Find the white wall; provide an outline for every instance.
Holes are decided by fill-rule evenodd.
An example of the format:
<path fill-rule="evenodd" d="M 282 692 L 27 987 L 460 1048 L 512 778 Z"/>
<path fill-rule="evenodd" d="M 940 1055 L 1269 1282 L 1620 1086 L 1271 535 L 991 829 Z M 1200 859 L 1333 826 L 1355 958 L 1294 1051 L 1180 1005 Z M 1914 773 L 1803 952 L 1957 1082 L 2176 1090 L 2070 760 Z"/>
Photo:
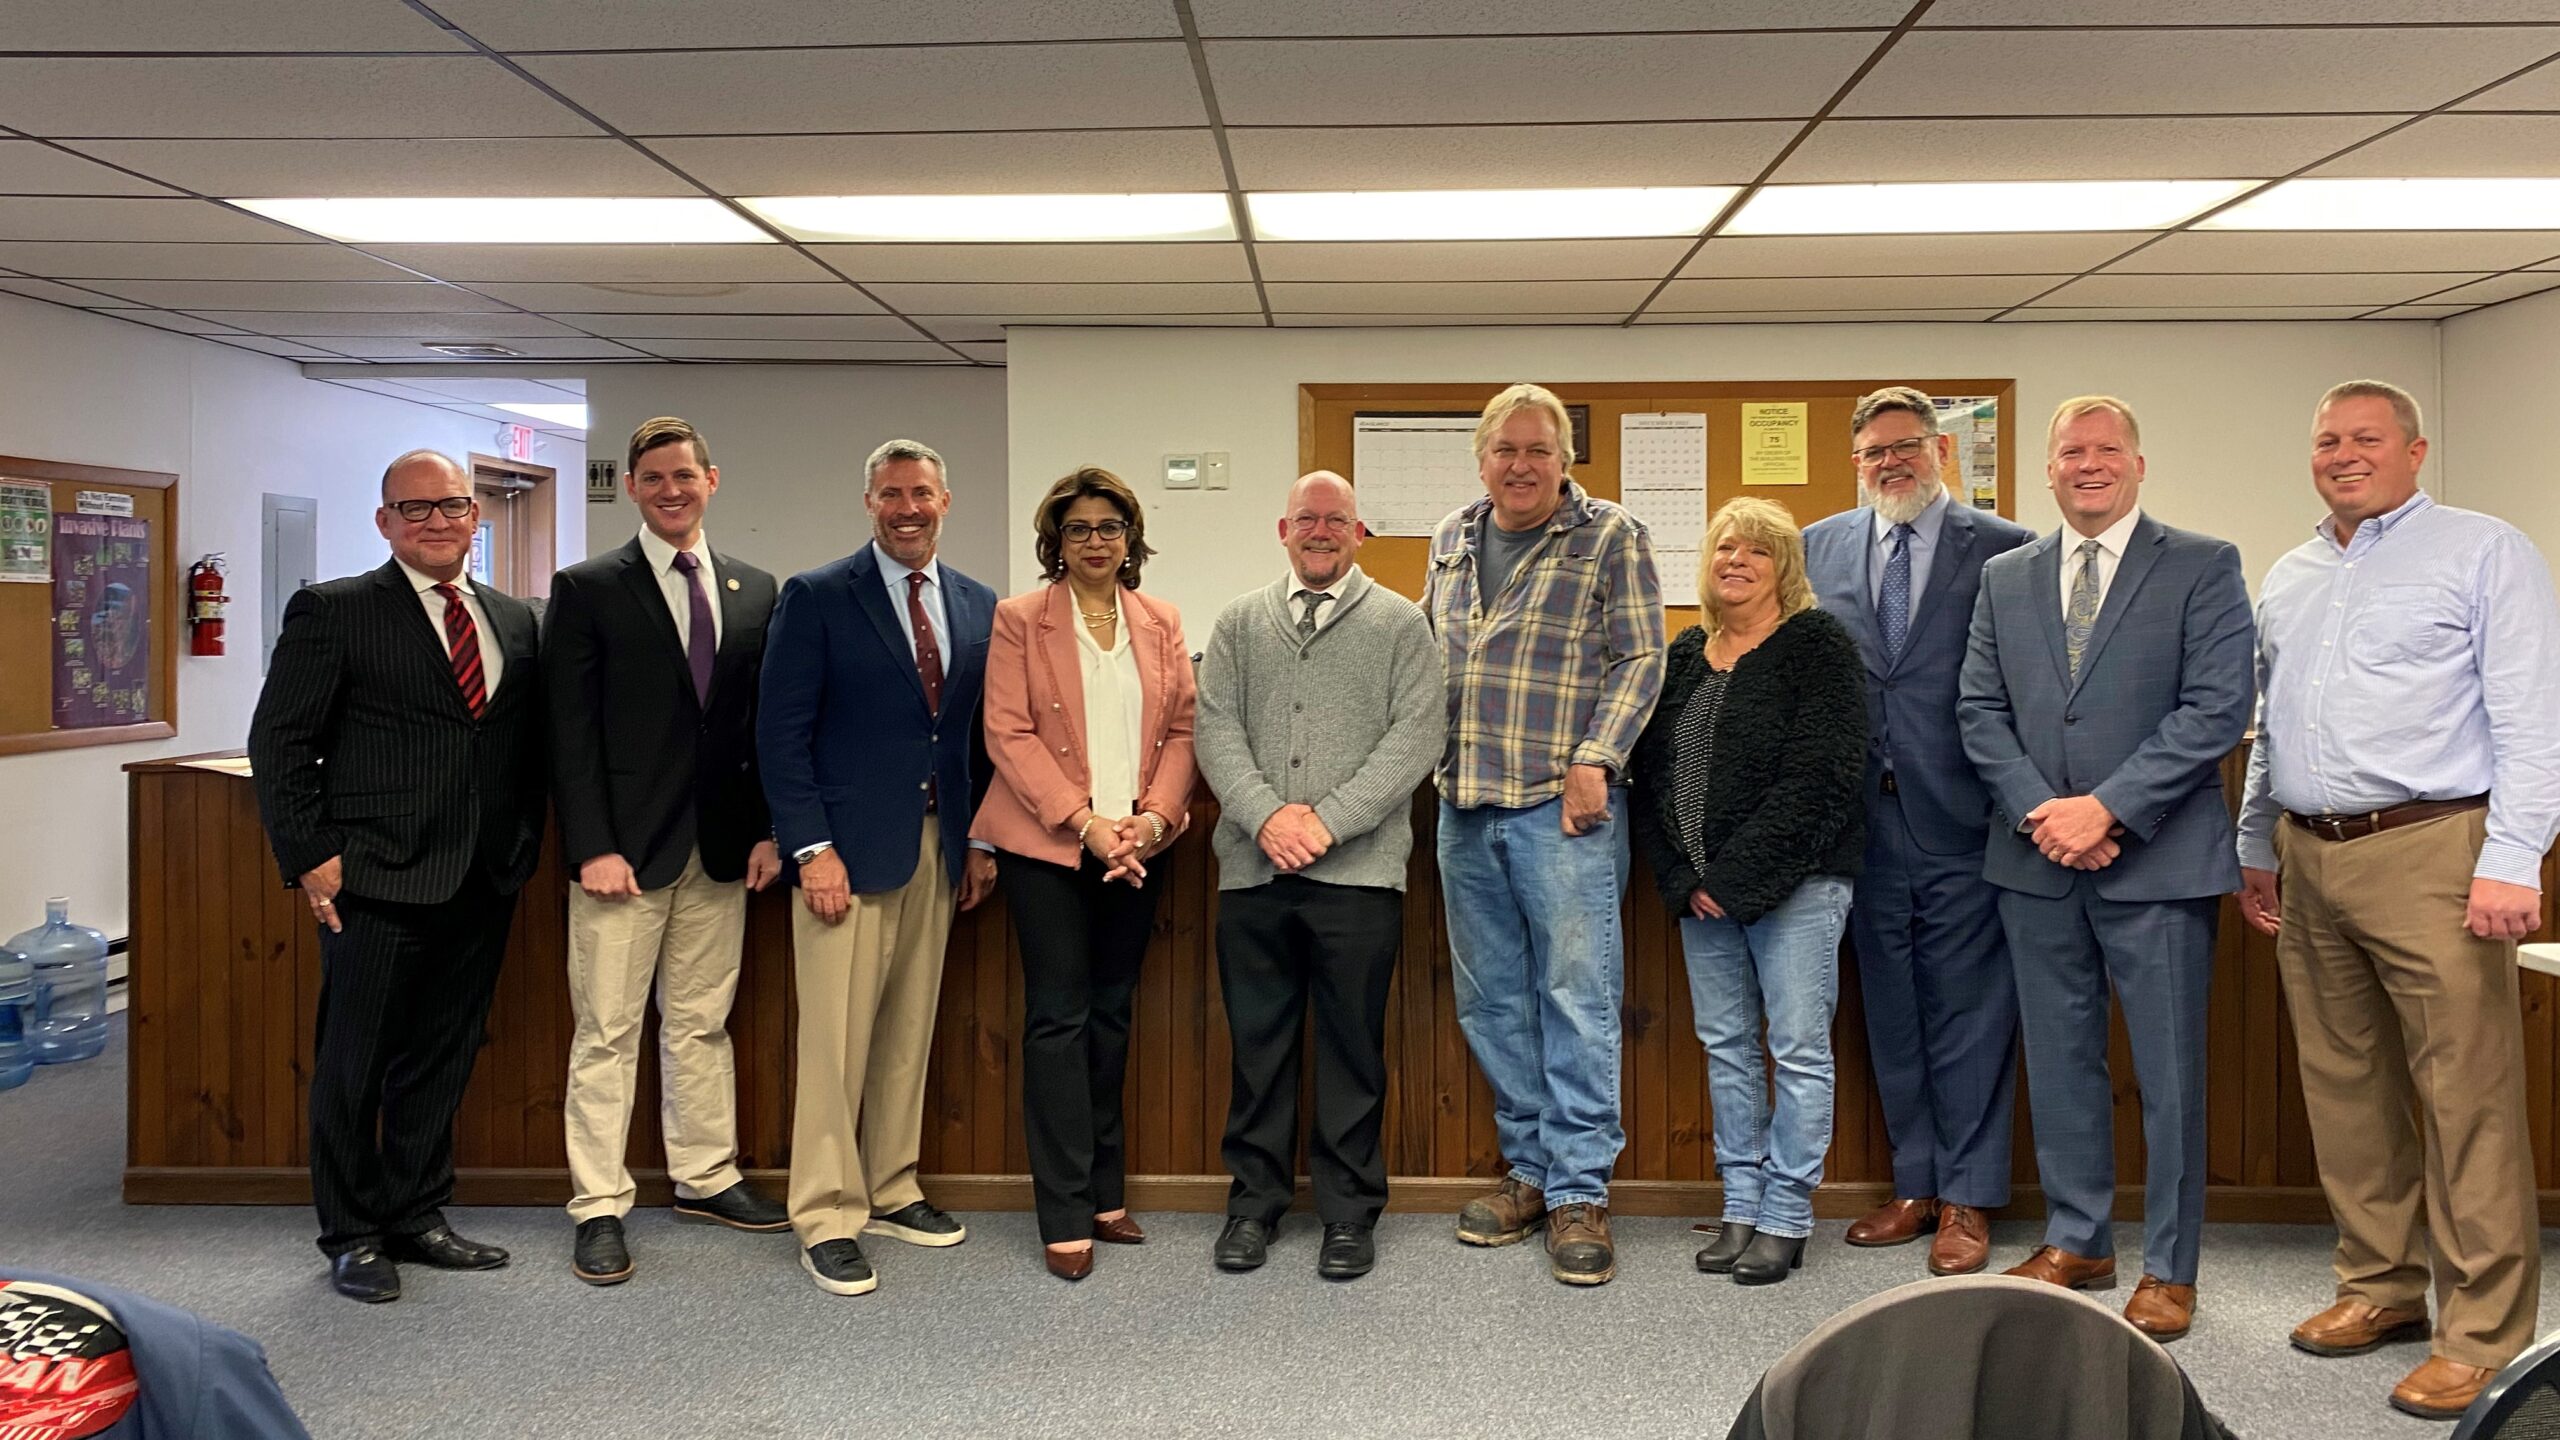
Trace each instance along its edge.
<path fill-rule="evenodd" d="M 0 792 L 12 797 L 7 825 L 0 825 L 0 936 L 41 921 L 44 896 L 71 895 L 75 918 L 115 935 L 126 927 L 126 762 L 162 756 L 241 747 L 260 683 L 261 493 L 318 498 L 319 573 L 337 576 L 377 566 L 389 553 L 372 522 L 382 466 L 410 448 L 488 449 L 485 422 L 303 378 L 295 365 L 115 320 L 0 295 L 0 452 L 50 460 L 176 473 L 179 477 L 177 565 L 214 550 L 226 553 L 232 599 L 227 656 L 186 657 L 184 634 L 159 637 L 179 647 L 179 732 L 170 740 L 0 757 Z M 8 684 L 46 683 L 43 676 L 12 676 Z"/>
<path fill-rule="evenodd" d="M 2440 498 L 2498 515 L 2521 527 L 2550 561 L 2560 565 L 2560 480 L 2555 480 L 2555 435 L 2560 435 L 2553 399 L 2560 394 L 2560 294 L 2545 294 L 2453 318 L 2441 325 L 2445 398 L 2427 416 L 2434 443 L 2426 469 Z"/>
<path fill-rule="evenodd" d="M 1006 374 L 999 369 L 802 366 L 653 365 L 597 367 L 586 372 L 589 409 L 588 454 L 623 465 L 626 439 L 640 421 L 658 415 L 680 415 L 704 432 L 722 479 L 706 525 L 714 544 L 782 577 L 838 558 L 868 543 L 871 531 L 862 503 L 862 462 L 878 443 L 899 436 L 922 441 L 945 456 L 953 501 L 940 550 L 947 563 L 1003 592 L 1006 560 Z M 588 554 L 602 553 L 626 542 L 639 526 L 629 500 L 618 495 L 614 505 L 587 505 Z"/>
<path fill-rule="evenodd" d="M 2320 513 L 2307 474 L 2307 422 L 2315 399 L 2336 380 L 2373 373 L 2406 385 L 2432 408 L 2439 396 L 2435 326 L 2428 322 L 2323 323 L 1921 324 L 1394 330 L 1013 329 L 1009 336 L 1012 521 L 1008 534 L 1012 590 L 1035 581 L 1028 514 L 1054 478 L 1079 464 L 1101 464 L 1139 485 L 1157 550 L 1147 581 L 1203 626 L 1232 595 L 1263 581 L 1282 563 L 1270 528 L 1298 464 L 1298 384 L 1355 382 L 1852 379 L 1903 376 L 2016 376 L 2020 415 L 2033 429 L 2020 446 L 2019 519 L 2042 529 L 2059 523 L 2039 463 L 2043 420 L 2060 400 L 2085 391 L 2118 394 L 2141 416 L 2149 473 L 2144 504 L 2164 521 L 2225 536 L 2239 545 L 2253 582 L 2279 554 L 2301 540 Z M 1234 472 L 1228 492 L 1161 490 L 1162 454 L 1227 450 Z"/>

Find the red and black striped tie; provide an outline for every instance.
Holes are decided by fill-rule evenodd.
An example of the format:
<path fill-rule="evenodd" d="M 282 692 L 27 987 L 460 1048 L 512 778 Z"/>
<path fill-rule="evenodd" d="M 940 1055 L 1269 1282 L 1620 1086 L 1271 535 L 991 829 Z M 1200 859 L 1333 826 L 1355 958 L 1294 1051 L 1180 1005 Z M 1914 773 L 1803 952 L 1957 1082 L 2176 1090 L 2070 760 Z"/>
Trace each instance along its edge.
<path fill-rule="evenodd" d="M 466 704 L 476 719 L 485 712 L 487 701 L 486 678 L 475 624 L 456 587 L 449 583 L 439 583 L 432 588 L 445 599 L 444 626 L 448 640 L 450 664 Z"/>

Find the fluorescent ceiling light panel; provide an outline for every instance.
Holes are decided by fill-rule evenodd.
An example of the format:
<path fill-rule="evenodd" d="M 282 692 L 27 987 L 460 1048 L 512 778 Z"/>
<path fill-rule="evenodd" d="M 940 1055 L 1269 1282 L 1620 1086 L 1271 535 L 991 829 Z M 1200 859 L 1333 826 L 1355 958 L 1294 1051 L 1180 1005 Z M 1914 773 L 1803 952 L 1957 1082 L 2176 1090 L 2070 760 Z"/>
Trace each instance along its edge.
<path fill-rule="evenodd" d="M 2165 229 L 2238 194 L 2255 182 L 2239 180 L 2171 180 L 1851 184 L 1772 186 L 1759 191 L 1721 232 L 1730 235 L 1812 235 L 2012 233 Z"/>
<path fill-rule="evenodd" d="M 1217 193 L 1140 194 L 780 196 L 746 198 L 740 202 L 800 240 L 820 242 L 888 242 L 1209 241 L 1237 239 L 1227 198 Z"/>
<path fill-rule="evenodd" d="M 1264 192 L 1246 197 L 1256 238 L 1268 241 L 1344 241 L 1611 238 L 1695 235 L 1704 229 L 1736 192 L 1734 186 L 1563 189 L 1309 192 Z"/>
<path fill-rule="evenodd" d="M 2197 228 L 2233 230 L 2542 230 L 2560 228 L 2560 178 L 2356 178 L 2292 180 L 2204 222 Z"/>
<path fill-rule="evenodd" d="M 492 402 L 494 408 L 552 423 L 564 425 L 584 431 L 587 427 L 588 406 L 580 403 Z"/>
<path fill-rule="evenodd" d="M 771 243 L 772 237 L 715 200 L 688 198 L 500 198 L 321 198 L 236 200 L 237 205 L 292 226 L 351 243 L 605 244 L 670 244 Z"/>

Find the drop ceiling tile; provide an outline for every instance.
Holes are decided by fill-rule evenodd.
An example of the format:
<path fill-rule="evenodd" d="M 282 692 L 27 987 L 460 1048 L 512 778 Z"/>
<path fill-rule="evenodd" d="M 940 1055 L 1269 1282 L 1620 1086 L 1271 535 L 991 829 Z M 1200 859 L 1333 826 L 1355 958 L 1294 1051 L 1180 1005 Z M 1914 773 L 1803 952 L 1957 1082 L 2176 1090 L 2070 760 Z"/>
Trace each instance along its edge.
<path fill-rule="evenodd" d="M 564 282 L 489 282 L 472 287 L 488 295 L 539 312 L 634 312 L 870 314 L 880 309 L 853 287 L 842 283 L 783 283 L 583 284 Z"/>
<path fill-rule="evenodd" d="M 94 287 L 143 303 L 181 309 L 340 311 L 376 313 L 461 312 L 501 310 L 506 307 L 457 288 L 422 281 L 336 282 L 151 280 L 99 280 Z"/>
<path fill-rule="evenodd" d="M 1501 313 L 1482 314 L 1418 312 L 1393 313 L 1275 312 L 1274 324 L 1282 328 L 1436 328 L 1447 327 L 1482 328 L 1530 326 L 1617 326 L 1625 320 L 1625 310 L 1606 312 L 1535 314 Z"/>
<path fill-rule="evenodd" d="M 1482 122 L 1562 122 L 1796 117 L 1812 115 L 1875 46 L 1874 36 L 1861 34 L 1752 34 L 1748 35 L 1318 41 L 1211 41 L 1205 46 L 1223 117 L 1231 125 L 1388 125 Z"/>
<path fill-rule="evenodd" d="M 2148 0 L 2131 10 L 2119 0 L 1938 0 L 1920 23 L 1926 28 L 1978 25 L 2018 26 L 2223 25 L 2338 26 L 2348 20 L 2360 24 L 2451 24 L 2550 20 L 2552 12 L 2545 0 L 2361 0 L 2346 8 L 2331 0 Z"/>
<path fill-rule="evenodd" d="M 2538 177 L 2552 175 L 2554 151 L 2560 151 L 2560 115 L 2482 115 L 2447 113 L 2424 119 L 2311 172 L 2322 177 Z"/>
<path fill-rule="evenodd" d="M 972 359 L 985 363 L 1001 365 L 1007 362 L 1007 348 L 1002 342 L 964 344 L 958 347 Z"/>
<path fill-rule="evenodd" d="M 2424 110 L 2515 69 L 2521 56 L 2560 50 L 2560 29 L 2449 29 L 2376 35 L 2369 31 L 2312 29 L 2109 31 L 1918 32 L 1905 37 L 1841 106 L 1847 115 L 2014 114 L 2132 114 L 2398 111 Z M 2385 46 L 2390 63 L 2376 63 Z"/>
<path fill-rule="evenodd" d="M 354 197 L 440 195 L 568 197 L 581 196 L 683 196 L 699 192 L 617 139 L 589 138 L 460 139 L 294 138 L 84 140 L 80 150 L 201 194 L 226 197 L 327 196 Z"/>
<path fill-rule="evenodd" d="M 404 380 L 358 376 L 319 377 L 321 382 L 410 402 L 441 407 L 450 398 L 421 389 Z"/>
<path fill-rule="evenodd" d="M 166 187 L 145 181 L 34 140 L 0 140 L 0 195 L 60 195 L 157 196 L 171 193 Z"/>
<path fill-rule="evenodd" d="M 2028 307 L 2002 316 L 2002 323 L 2031 322 L 2212 321 L 2304 321 L 2351 320 L 2369 313 L 2371 306 L 2225 306 Z"/>
<path fill-rule="evenodd" d="M 921 316 L 915 317 L 938 337 L 952 341 L 1002 339 L 1006 328 L 1023 327 L 1094 328 L 1266 328 L 1262 314 L 1258 311 L 1188 314 L 1098 314 L 1031 312 L 953 316 Z"/>
<path fill-rule="evenodd" d="M 890 283 L 871 287 L 884 303 L 907 314 L 1006 315 L 1026 313 L 1051 314 L 1192 314 L 1260 309 L 1251 284 L 1203 283 L 1051 285 Z"/>
<path fill-rule="evenodd" d="M 191 315 L 168 311 L 137 309 L 113 309 L 97 312 L 108 316 L 175 332 L 196 335 L 235 335 L 243 333 L 239 328 Z"/>
<path fill-rule="evenodd" d="M 2068 308 L 2120 306 L 2153 307 L 2387 305 L 2409 301 L 2438 290 L 2482 277 L 2471 274 L 2434 274 L 2399 272 L 2362 274 L 2226 275 L 2101 274 L 2079 279 L 2054 293 L 2041 303 Z"/>
<path fill-rule="evenodd" d="M 1673 281 L 1648 309 L 1676 312 L 1815 310 L 1821 311 L 1959 309 L 2005 306 L 2018 303 L 2068 277 L 2060 275 L 1988 276 L 1682 279 Z"/>
<path fill-rule="evenodd" d="M 0 289 L 27 298 L 78 308 L 112 307 L 120 304 L 121 298 L 89 288 L 60 284 L 46 279 L 0 275 Z"/>
<path fill-rule="evenodd" d="M 366 246 L 371 253 L 438 278 L 459 283 L 491 281 L 567 281 L 616 284 L 664 282 L 791 281 L 823 282 L 832 279 L 822 268 L 783 244 L 688 245 L 421 244 Z"/>
<path fill-rule="evenodd" d="M 706 5 L 697 0 L 485 0 L 437 0 L 439 13 L 485 43 L 505 51 L 647 47 L 689 51 L 723 46 L 928 45 L 988 41 L 1083 40 L 1180 36 L 1172 7 L 1159 0 L 1046 0 L 1031 6 L 1012 0 L 944 0 L 925 6 L 906 0 L 760 0 L 754 4 Z"/>
<path fill-rule="evenodd" d="M 1661 239 L 1338 243 L 1263 243 L 1255 247 L 1266 281 L 1349 281 L 1659 279 L 1681 260 L 1695 240 L 1682 237 Z"/>
<path fill-rule="evenodd" d="M 916 331 L 896 316 L 881 314 L 842 315 L 738 314 L 563 313 L 555 317 L 582 330 L 618 339 L 696 339 L 897 340 L 915 337 Z"/>
<path fill-rule="evenodd" d="M 2403 319 L 2424 320 L 2442 319 L 2467 312 L 2477 307 L 2466 305 L 2425 304 L 2392 307 L 2375 313 L 2366 318 L 2399 320 Z"/>
<path fill-rule="evenodd" d="M 828 361 L 871 361 L 945 363 L 956 358 L 950 349 L 918 337 L 913 343 L 889 342 L 728 340 L 662 340 L 642 342 L 651 352 L 672 359 L 793 360 Z"/>
<path fill-rule="evenodd" d="M 608 341 L 578 337 L 565 339 L 510 338 L 495 342 L 525 353 L 522 358 L 573 360 L 601 359 L 628 360 L 649 358 L 644 352 Z M 425 347 L 430 343 L 451 343 L 438 337 L 424 336 L 408 338 L 334 338 L 315 341 L 352 357 L 362 359 L 432 361 L 443 357 Z M 522 423 L 524 417 L 512 417 L 507 423 Z M 292 343 L 300 337 L 285 337 L 282 343 Z"/>
<path fill-rule="evenodd" d="M 816 255 L 859 282 L 1004 282 L 1059 283 L 1168 281 L 1250 281 L 1242 245 L 1234 243 L 1165 243 L 1157 244 L 1055 243 L 1051 244 L 821 244 L 810 247 Z"/>
<path fill-rule="evenodd" d="M 1775 183 L 1849 183 L 1889 181 L 1983 181 L 2093 179 L 2265 178 L 2287 175 L 2396 121 L 2390 116 L 2235 117 L 2141 117 L 2117 118 L 1995 118 L 1871 120 L 1834 119 L 1821 124 L 1773 176 Z"/>
<path fill-rule="evenodd" d="M 59 279 L 312 280 L 401 280 L 415 278 L 353 250 L 332 245 L 297 243 L 43 242 L 0 241 L 0 266 Z"/>
<path fill-rule="evenodd" d="M 1205 128 L 1186 129 L 734 137 L 662 137 L 647 141 L 650 148 L 723 195 L 872 194 L 1180 193 L 1224 189 L 1225 180 L 1212 134 Z"/>
<path fill-rule="evenodd" d="M 528 58 L 527 68 L 629 135 L 761 134 L 770 132 L 1031 129 L 1202 125 L 1207 117 L 1185 48 L 1176 40 L 1118 44 L 974 46 L 897 50 L 792 50 L 693 53 L 681 58 L 685 84 L 664 84 L 665 55 L 579 55 Z"/>
<path fill-rule="evenodd" d="M 1599 313 L 1615 308 L 1621 316 L 1641 302 L 1657 282 L 1651 279 L 1632 280 L 1483 282 L 1479 281 L 1354 283 L 1332 282 L 1295 282 L 1266 284 L 1273 312 L 1353 314 L 1361 313 L 1478 314 Z"/>
<path fill-rule="evenodd" d="M 264 219 L 204 201 L 185 199 L 107 198 L 42 198 L 13 198 L 0 205 L 0 240 L 115 240 L 291 242 L 308 238 L 303 233 Z"/>
<path fill-rule="evenodd" d="M 343 342 L 333 340 L 312 342 L 256 336 L 207 336 L 211 341 L 284 358 L 330 362 L 342 362 L 353 357 L 335 347 Z"/>
<path fill-rule="evenodd" d="M 1721 236 L 1710 240 L 1682 272 L 1688 278 L 2036 274 L 2075 272 L 2096 266 L 2149 237 L 2143 232 L 2092 232 L 2061 234 L 1925 235 L 1905 236 Z"/>
<path fill-rule="evenodd" d="M 533 377 L 411 375 L 377 383 L 400 386 L 435 400 L 457 400 L 489 405 L 502 401 L 532 403 L 583 403 L 585 399 L 584 381 L 574 380 L 556 383 Z"/>
<path fill-rule="evenodd" d="M 1753 179 L 1800 128 L 1800 123 L 1789 121 L 1710 121 L 1648 124 L 1312 128 L 1230 128 L 1228 138 L 1242 188 L 1253 190 L 1513 188 L 1741 184 Z"/>
<path fill-rule="evenodd" d="M 39 136 L 163 137 L 180 136 L 530 136 L 591 134 L 591 126 L 499 66 L 477 55 L 402 58 L 365 57 L 82 59 L 0 59 L 0 123 Z"/>
<path fill-rule="evenodd" d="M 2457 108 L 2464 111 L 2487 110 L 2560 111 L 2560 67 L 2546 65 L 2465 102 Z M 2549 53 L 2551 46 L 2526 43 L 2518 46 L 2517 61 Z"/>
<path fill-rule="evenodd" d="M 1004 323 L 984 317 L 920 317 L 920 323 L 926 324 L 929 330 L 940 339 L 956 342 L 1002 343 L 1005 337 Z M 1261 317 L 1257 314 L 1250 318 L 1253 324 L 1261 325 Z"/>
<path fill-rule="evenodd" d="M 2486 278 L 2478 282 L 2423 295 L 2414 293 L 2406 299 L 2434 304 L 2484 305 L 2514 299 L 2560 287 L 2560 274 L 2544 271 L 2525 271 Z"/>
<path fill-rule="evenodd" d="M 1264 0 L 1195 0 L 1193 8 L 1203 37 L 1472 35 L 1561 31 L 1606 32 L 1894 26 L 1909 7 L 1904 0 L 1810 0 L 1779 7 L 1757 0 L 1604 0 L 1576 5 L 1568 15 L 1497 0 L 1297 0 L 1283 7 Z"/>
<path fill-rule="evenodd" d="M 253 3 L 154 4 L 154 0 L 12 0 L 7 9 L 6 47 L 20 51 L 455 51 L 464 43 L 421 15 L 399 4 L 352 4 L 345 0 L 257 0 Z"/>
<path fill-rule="evenodd" d="M 1761 324 L 1781 323 L 1810 324 L 1932 323 L 1972 323 L 1987 320 L 1999 312 L 1991 309 L 1930 309 L 1833 311 L 1801 310 L 1696 312 L 1669 312 L 1649 310 L 1635 322 L 1640 325 Z"/>
<path fill-rule="evenodd" d="M 2382 231 L 2316 232 L 2187 231 L 2169 235 L 2110 268 L 2115 272 L 2286 272 L 2493 271 L 2509 269 L 2560 255 L 2560 232 L 2506 231 L 2414 232 Z"/>
<path fill-rule="evenodd" d="M 541 316 L 510 312 L 437 314 L 431 313 L 325 313 L 247 310 L 197 310 L 206 319 L 263 334 L 326 337 L 424 336 L 461 341 L 570 337 L 578 333 L 571 327 Z"/>

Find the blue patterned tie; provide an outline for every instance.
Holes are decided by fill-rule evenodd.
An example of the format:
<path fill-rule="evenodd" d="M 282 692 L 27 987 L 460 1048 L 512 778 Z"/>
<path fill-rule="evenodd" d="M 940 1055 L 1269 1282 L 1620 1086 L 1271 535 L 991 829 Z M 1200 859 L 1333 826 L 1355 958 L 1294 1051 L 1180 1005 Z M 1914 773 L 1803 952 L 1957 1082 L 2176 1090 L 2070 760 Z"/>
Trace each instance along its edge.
<path fill-rule="evenodd" d="M 2101 546 L 2097 539 L 2087 539 L 2078 548 L 2080 566 L 2069 594 L 2065 617 L 2066 660 L 2070 678 L 2076 682 L 2100 606 L 2097 564 Z"/>
<path fill-rule="evenodd" d="M 1912 598 L 1909 543 L 1915 531 L 1908 522 L 1895 524 L 1890 531 L 1892 547 L 1885 566 L 1878 601 L 1878 616 L 1884 652 L 1889 666 L 1897 661 L 1907 642 Z"/>

